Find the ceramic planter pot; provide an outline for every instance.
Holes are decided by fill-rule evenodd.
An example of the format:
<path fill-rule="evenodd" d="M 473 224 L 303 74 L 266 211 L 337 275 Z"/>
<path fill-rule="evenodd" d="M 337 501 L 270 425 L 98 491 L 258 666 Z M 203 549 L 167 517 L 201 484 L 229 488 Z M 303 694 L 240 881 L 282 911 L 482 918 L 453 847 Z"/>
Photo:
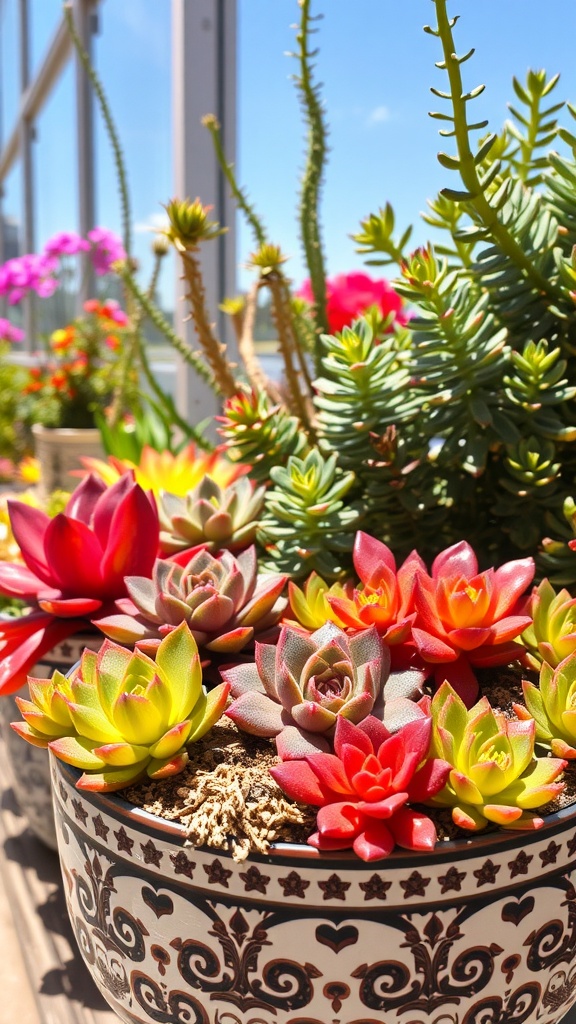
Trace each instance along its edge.
<path fill-rule="evenodd" d="M 182 828 L 131 806 L 116 795 L 82 793 L 73 787 L 80 773 L 51 757 L 59 848 L 71 921 L 84 958 L 101 992 L 125 1024 L 274 1024 L 534 1024 L 558 1022 L 576 1000 L 576 807 L 550 815 L 540 833 L 500 833 L 445 843 L 430 856 L 397 853 L 370 866 L 349 855 L 321 855 L 307 847 L 279 845 L 268 857 L 253 856 L 240 865 L 221 852 L 187 847 Z"/>
<path fill-rule="evenodd" d="M 40 463 L 41 471 L 40 492 L 45 496 L 55 489 L 62 489 L 71 491 L 78 486 L 79 478 L 72 473 L 83 468 L 80 460 L 85 455 L 104 459 L 105 455 L 99 430 L 95 428 L 47 428 L 39 424 L 33 424 L 32 429 L 34 440 L 35 453 Z"/>
<path fill-rule="evenodd" d="M 28 686 L 24 686 L 14 694 L 0 697 L 0 730 L 6 755 L 6 763 L 3 767 L 4 780 L 11 786 L 21 810 L 34 834 L 50 848 L 56 850 L 57 844 L 52 801 L 48 750 L 24 742 L 10 727 L 10 723 L 22 719 L 15 700 L 17 696 L 29 699 Z M 44 655 L 29 674 L 39 678 L 49 678 L 56 669 L 65 674 L 79 659 L 84 648 L 98 649 L 102 642 L 101 634 L 76 634 L 63 641 Z"/>

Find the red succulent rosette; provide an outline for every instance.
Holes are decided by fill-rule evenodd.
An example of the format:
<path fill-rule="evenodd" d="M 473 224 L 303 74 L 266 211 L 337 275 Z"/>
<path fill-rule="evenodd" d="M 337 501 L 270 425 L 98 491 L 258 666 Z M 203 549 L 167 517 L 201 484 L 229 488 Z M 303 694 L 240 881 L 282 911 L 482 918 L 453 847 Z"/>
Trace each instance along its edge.
<path fill-rule="evenodd" d="M 408 806 L 409 802 L 424 802 L 443 789 L 451 766 L 439 758 L 428 759 L 432 726 L 431 719 L 424 715 L 393 734 L 374 716 L 368 716 L 358 726 L 343 718 L 338 718 L 334 738 L 334 753 L 311 753 L 303 760 L 289 760 L 271 768 L 270 772 L 283 791 L 293 800 L 318 806 L 317 831 L 307 841 L 319 850 L 338 850 L 350 848 L 363 860 L 370 861 L 388 856 L 396 845 L 412 850 L 431 850 L 437 841 L 435 826 L 427 815 Z"/>

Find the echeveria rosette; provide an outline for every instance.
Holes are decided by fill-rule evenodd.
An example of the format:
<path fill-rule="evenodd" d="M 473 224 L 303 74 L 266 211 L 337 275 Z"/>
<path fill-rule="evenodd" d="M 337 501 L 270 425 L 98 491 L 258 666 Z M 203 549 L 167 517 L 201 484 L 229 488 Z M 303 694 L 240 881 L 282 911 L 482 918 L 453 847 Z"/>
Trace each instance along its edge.
<path fill-rule="evenodd" d="M 279 574 L 258 574 L 255 548 L 251 546 L 236 556 L 226 550 L 215 556 L 205 549 L 192 553 L 183 552 L 171 559 L 157 559 L 151 578 L 130 576 L 125 579 L 130 600 L 118 602 L 122 612 L 98 619 L 98 628 L 106 635 L 119 643 L 138 644 L 143 650 L 152 650 L 156 642 L 183 621 L 187 623 L 200 647 L 207 652 L 226 655 L 238 653 L 258 634 L 275 626 L 281 616 L 285 603 L 281 596 L 287 577 Z"/>
<path fill-rule="evenodd" d="M 536 725 L 536 740 L 549 747 L 554 755 L 571 760 L 576 759 L 576 657 L 572 654 L 555 666 L 543 662 L 541 666 L 538 686 L 525 679 L 522 684 L 526 707 L 515 704 L 514 709 L 519 718 L 524 719 L 534 718 Z"/>
<path fill-rule="evenodd" d="M 229 684 L 222 683 L 206 695 L 202 685 L 202 674 L 196 642 L 186 624 L 182 624 L 161 641 L 153 660 L 139 650 L 132 652 L 106 640 L 98 653 L 84 650 L 81 661 L 68 678 L 56 672 L 50 680 L 29 678 L 30 700 L 16 699 L 24 721 L 11 724 L 15 731 L 32 744 L 50 748 L 60 759 L 81 769 L 84 773 L 77 784 L 78 788 L 97 791 L 113 791 L 132 784 L 146 776 L 158 779 L 179 773 L 188 761 L 187 746 L 201 738 L 221 716 L 228 698 Z"/>
<path fill-rule="evenodd" d="M 437 684 L 447 679 L 470 706 L 477 696 L 479 687 L 473 668 L 507 664 L 523 656 L 524 646 L 514 641 L 531 624 L 531 617 L 523 613 L 522 596 L 534 577 L 534 561 L 529 557 L 508 562 L 496 569 L 491 568 L 479 573 L 476 555 L 468 542 L 462 541 L 442 551 L 433 562 L 431 576 L 421 567 L 415 572 L 414 602 L 417 615 L 412 627 L 412 638 L 422 660 L 433 668 Z"/>
<path fill-rule="evenodd" d="M 374 626 L 386 644 L 391 648 L 392 665 L 405 663 L 410 659 L 414 649 L 411 643 L 411 627 L 415 617 L 413 594 L 416 569 L 425 568 L 421 559 L 413 552 L 398 569 L 393 554 L 386 544 L 362 531 L 358 531 L 354 540 L 353 555 L 354 568 L 360 580 L 360 586 L 346 583 L 344 594 L 327 593 L 326 600 L 344 627 L 355 630 L 360 630 Z"/>
<path fill-rule="evenodd" d="M 435 826 L 428 816 L 409 807 L 409 801 L 421 803 L 432 798 L 444 785 L 451 766 L 440 759 L 428 757 L 431 733 L 431 720 L 427 716 L 407 724 L 392 736 L 382 722 L 370 715 L 357 725 L 342 717 L 338 719 L 334 736 L 334 753 L 313 753 L 300 760 L 285 761 L 269 770 L 285 794 L 298 802 L 319 806 L 316 831 L 307 842 L 320 850 L 340 850 L 350 848 L 363 860 L 371 861 L 387 857 L 396 845 L 412 850 L 425 851 L 432 850 L 437 840 Z"/>
<path fill-rule="evenodd" d="M 489 821 L 510 829 L 531 830 L 542 826 L 544 820 L 531 812 L 556 798 L 564 788 L 564 783 L 557 780 L 567 763 L 564 759 L 534 757 L 536 723 L 532 718 L 522 721 L 509 719 L 493 709 L 485 696 L 470 711 L 451 686 L 446 681 L 435 694 L 431 704 L 433 727 L 432 752 L 452 766 L 445 788 L 434 799 L 435 804 L 452 807 L 452 818 L 459 827 L 473 831 L 482 830 Z"/>
<path fill-rule="evenodd" d="M 329 751 L 338 719 L 344 718 L 357 724 L 372 713 L 383 720 L 392 728 L 398 728 L 406 721 L 425 716 L 415 699 L 420 696 L 420 676 L 411 672 L 389 677 L 390 655 L 374 627 L 349 637 L 333 623 L 328 623 L 310 636 L 288 626 L 283 626 L 277 645 L 257 643 L 254 662 L 236 665 L 222 670 L 223 677 L 230 682 L 233 701 L 226 713 L 242 731 L 264 737 L 275 737 L 278 754 L 283 759 L 299 758 L 315 750 Z"/>
<path fill-rule="evenodd" d="M 0 594 L 24 600 L 31 608 L 30 613 L 18 619 L 0 623 L 1 660 L 0 665 L 0 693 L 11 693 L 24 684 L 27 673 L 43 654 L 65 638 L 83 629 L 107 606 L 127 594 L 125 576 L 135 574 L 151 575 L 157 552 L 159 529 L 155 502 L 127 475 L 111 487 L 91 475 L 83 480 L 68 502 L 63 513 L 51 518 L 41 510 L 17 501 L 8 502 L 11 527 L 25 565 L 0 561 Z"/>
<path fill-rule="evenodd" d="M 528 608 L 532 617 L 531 623 L 523 633 L 521 638 L 527 649 L 525 660 L 530 667 L 539 672 L 542 662 L 547 662 L 551 667 L 556 667 L 569 656 L 576 652 L 576 598 L 571 596 L 567 590 L 562 588 L 557 594 L 548 579 L 544 579 L 533 591 Z"/>
<path fill-rule="evenodd" d="M 265 487 L 258 487 L 246 477 L 242 477 L 223 488 L 209 476 L 205 476 L 197 486 L 183 497 L 162 491 L 159 500 L 160 536 L 160 554 L 167 556 L 183 550 L 203 545 L 214 554 L 222 548 L 237 553 L 255 542 L 259 514 L 263 506 Z"/>

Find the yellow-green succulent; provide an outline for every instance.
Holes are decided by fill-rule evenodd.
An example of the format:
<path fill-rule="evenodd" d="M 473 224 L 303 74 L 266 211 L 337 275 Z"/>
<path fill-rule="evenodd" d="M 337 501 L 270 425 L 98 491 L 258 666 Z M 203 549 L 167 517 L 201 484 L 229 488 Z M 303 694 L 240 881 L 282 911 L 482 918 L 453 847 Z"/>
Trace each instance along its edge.
<path fill-rule="evenodd" d="M 555 798 L 564 789 L 564 783 L 557 781 L 567 762 L 556 758 L 534 758 L 536 723 L 529 715 L 523 720 L 509 719 L 492 708 L 487 698 L 483 697 L 469 711 L 451 686 L 445 681 L 430 703 L 433 722 L 432 756 L 440 757 L 453 766 L 445 787 L 434 799 L 434 803 L 452 807 L 452 818 L 458 826 L 473 831 L 482 830 L 490 821 L 506 828 L 529 830 L 541 827 L 544 820 L 531 812 Z"/>
<path fill-rule="evenodd" d="M 81 660 L 68 677 L 56 671 L 50 679 L 29 678 L 30 700 L 16 698 L 24 720 L 11 725 L 25 739 L 37 746 L 48 747 L 62 760 L 81 769 L 83 774 L 77 784 L 78 788 L 99 791 L 112 791 L 132 784 L 144 777 L 161 778 L 181 772 L 188 759 L 187 746 L 201 738 L 221 716 L 227 701 L 229 685 L 224 682 L 206 694 L 202 684 L 202 672 L 196 642 L 186 622 L 182 622 L 160 642 L 154 660 L 139 650 L 132 652 L 106 639 L 98 653 L 84 650 Z"/>

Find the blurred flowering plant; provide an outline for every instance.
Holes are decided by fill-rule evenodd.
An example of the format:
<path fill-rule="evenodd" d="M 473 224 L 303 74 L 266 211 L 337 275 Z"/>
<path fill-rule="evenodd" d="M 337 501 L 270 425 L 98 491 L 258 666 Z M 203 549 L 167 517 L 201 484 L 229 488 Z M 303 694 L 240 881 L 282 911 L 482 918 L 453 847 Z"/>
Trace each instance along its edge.
<path fill-rule="evenodd" d="M 85 302 L 83 315 L 64 327 L 53 332 L 47 340 L 46 355 L 38 365 L 29 369 L 22 393 L 29 398 L 25 414 L 27 420 L 49 427 L 91 427 L 95 425 L 94 412 L 109 404 L 118 380 L 121 350 L 131 327 L 127 315 L 114 300 L 101 301 L 94 299 Z"/>
<path fill-rule="evenodd" d="M 406 324 L 408 318 L 403 300 L 386 279 L 375 279 L 362 272 L 345 273 L 326 280 L 326 313 L 329 331 L 333 334 L 352 324 L 360 316 L 372 314 L 384 330 L 390 329 L 394 322 L 400 325 Z M 306 280 L 296 295 L 312 306 L 315 301 L 310 280 Z"/>

